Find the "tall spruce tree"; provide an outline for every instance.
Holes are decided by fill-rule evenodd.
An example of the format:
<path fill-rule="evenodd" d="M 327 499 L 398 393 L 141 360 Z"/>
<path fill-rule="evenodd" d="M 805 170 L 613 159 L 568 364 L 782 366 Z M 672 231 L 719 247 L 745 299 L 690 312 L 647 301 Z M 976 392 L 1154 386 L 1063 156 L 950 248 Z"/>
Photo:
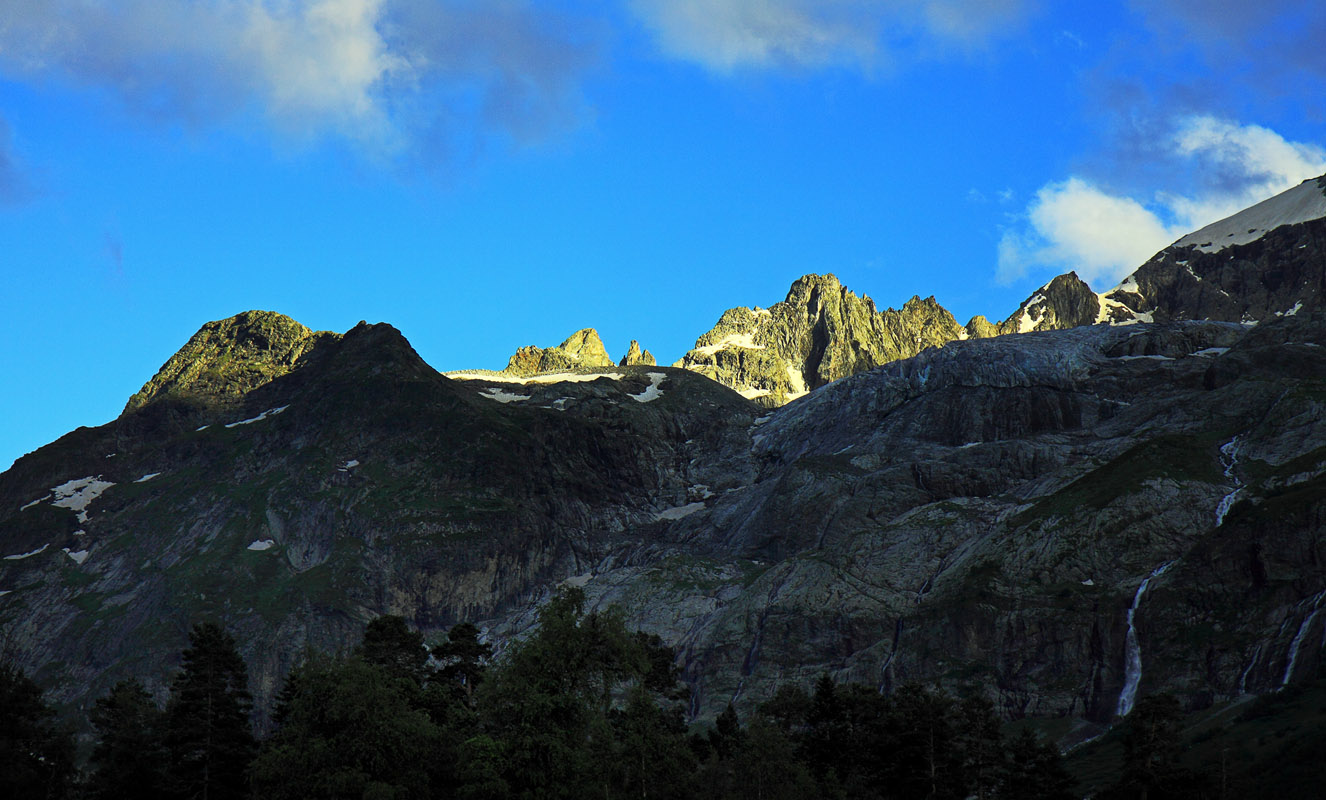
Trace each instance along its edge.
<path fill-rule="evenodd" d="M 91 758 L 94 769 L 88 792 L 95 800 L 156 800 L 162 796 L 166 764 L 166 754 L 163 742 L 163 715 L 141 683 L 136 680 L 126 680 L 116 684 L 106 696 L 97 700 L 88 717 L 97 734 L 97 740 Z"/>
<path fill-rule="evenodd" d="M 6 661 L 0 661 L 0 797 L 26 798 L 54 800 L 68 796 L 73 775 L 73 740 L 69 732 L 57 724 L 54 711 L 45 702 L 40 688 L 17 667 Z"/>
<path fill-rule="evenodd" d="M 424 800 L 429 796 L 432 764 L 438 757 L 438 730 L 424 711 L 410 706 L 413 690 L 381 665 L 365 663 L 360 657 L 339 660 L 319 659 L 301 666 L 294 681 L 288 683 L 280 728 L 267 742 L 251 769 L 258 796 L 272 800 L 331 800 L 376 797 Z"/>
<path fill-rule="evenodd" d="M 184 651 L 182 669 L 175 677 L 166 713 L 166 744 L 170 761 L 167 777 L 168 796 L 185 800 L 236 800 L 247 796 L 247 769 L 256 749 L 249 718 L 252 701 L 247 688 L 247 668 L 236 650 L 234 639 L 216 623 L 197 623 L 190 632 L 190 647 Z"/>

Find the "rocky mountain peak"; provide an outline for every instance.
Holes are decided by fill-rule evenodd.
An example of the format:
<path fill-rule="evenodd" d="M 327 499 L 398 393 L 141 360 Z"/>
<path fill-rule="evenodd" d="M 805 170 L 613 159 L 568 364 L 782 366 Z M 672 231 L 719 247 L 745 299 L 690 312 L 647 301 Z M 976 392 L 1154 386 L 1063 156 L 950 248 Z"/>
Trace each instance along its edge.
<path fill-rule="evenodd" d="M 997 327 L 997 334 L 1018 333 L 1046 330 L 1056 330 L 1092 324 L 1100 320 L 1102 300 L 1074 271 L 1054 278 L 1021 304 L 1018 310 Z"/>
<path fill-rule="evenodd" d="M 585 328 L 577 331 L 556 347 L 542 348 L 532 345 L 520 348 L 511 357 L 504 372 L 522 376 L 579 367 L 608 367 L 616 365 L 607 352 L 596 330 L 592 328 Z"/>
<path fill-rule="evenodd" d="M 619 361 L 619 366 L 632 366 L 641 365 L 652 366 L 658 363 L 651 352 L 647 350 L 642 350 L 638 341 L 633 339 L 630 343 L 627 354 Z"/>
<path fill-rule="evenodd" d="M 289 317 L 270 311 L 251 310 L 226 319 L 206 323 L 126 404 L 125 412 L 132 412 L 165 397 L 195 404 L 222 406 L 235 404 L 248 392 L 289 372 L 320 343 L 341 338 L 335 333 L 313 331 Z"/>
<path fill-rule="evenodd" d="M 900 310 L 878 311 L 872 299 L 855 294 L 831 274 L 802 276 L 792 284 L 785 300 L 768 309 L 739 307 L 726 310 L 713 328 L 697 339 L 695 347 L 674 365 L 704 374 L 739 391 L 742 395 L 769 406 L 781 405 L 829 382 L 958 338 L 963 330 L 934 299 L 913 298 Z"/>

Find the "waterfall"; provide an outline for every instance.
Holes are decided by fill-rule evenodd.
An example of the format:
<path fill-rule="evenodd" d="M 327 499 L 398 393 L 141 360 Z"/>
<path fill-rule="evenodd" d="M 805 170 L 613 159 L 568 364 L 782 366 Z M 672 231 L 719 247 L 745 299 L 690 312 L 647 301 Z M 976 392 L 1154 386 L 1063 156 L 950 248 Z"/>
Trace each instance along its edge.
<path fill-rule="evenodd" d="M 1247 692 L 1247 680 L 1251 672 L 1255 666 L 1262 650 L 1262 645 L 1259 643 L 1255 648 L 1252 654 L 1251 660 L 1245 670 L 1241 673 L 1238 685 L 1238 695 L 1243 697 Z"/>
<path fill-rule="evenodd" d="M 1321 610 L 1320 606 L 1322 599 L 1326 592 L 1316 594 L 1312 599 L 1312 611 L 1300 626 L 1291 643 L 1285 672 L 1282 679 L 1281 688 L 1287 686 L 1290 682 L 1299 653 L 1302 641 L 1310 628 L 1312 623 Z"/>
<path fill-rule="evenodd" d="M 1176 562 L 1170 561 L 1162 564 L 1152 571 L 1149 576 L 1142 581 L 1137 590 L 1127 616 L 1125 679 L 1124 686 L 1119 697 L 1116 713 L 1119 717 L 1127 716 L 1133 708 L 1142 670 L 1141 653 L 1135 626 L 1136 613 L 1151 580 L 1165 573 Z"/>
<path fill-rule="evenodd" d="M 1220 451 L 1220 459 L 1224 468 L 1223 473 L 1225 477 L 1231 479 L 1234 484 L 1234 489 L 1222 498 L 1215 511 L 1216 527 L 1221 526 L 1225 517 L 1241 492 L 1243 487 L 1240 479 L 1233 473 L 1236 465 L 1239 446 L 1239 437 L 1235 436 L 1231 441 L 1221 446 Z"/>
<path fill-rule="evenodd" d="M 1220 447 L 1220 459 L 1223 466 L 1223 475 L 1232 481 L 1234 486 L 1233 490 L 1224 496 L 1218 504 L 1215 514 L 1216 518 L 1216 527 L 1222 525 L 1225 517 L 1242 491 L 1243 487 L 1242 482 L 1234 471 L 1237 464 L 1240 445 L 1240 437 L 1236 436 L 1227 443 Z"/>

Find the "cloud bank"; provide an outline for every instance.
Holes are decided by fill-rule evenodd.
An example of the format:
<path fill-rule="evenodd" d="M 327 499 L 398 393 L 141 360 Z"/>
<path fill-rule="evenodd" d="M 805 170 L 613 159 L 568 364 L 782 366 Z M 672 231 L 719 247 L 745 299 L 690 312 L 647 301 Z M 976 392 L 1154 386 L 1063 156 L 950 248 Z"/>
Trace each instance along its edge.
<path fill-rule="evenodd" d="M 1291 142 L 1265 127 L 1238 124 L 1204 114 L 1177 119 L 1161 157 L 1185 163 L 1203 177 L 1193 194 L 1156 192 L 1150 202 L 1112 193 L 1078 176 L 1043 186 L 1029 206 L 1020 225 L 1004 232 L 999 245 L 998 280 L 1007 284 L 1037 270 L 1075 271 L 1098 291 L 1111 287 L 1175 239 L 1326 171 L 1326 150 L 1315 145 Z"/>
<path fill-rule="evenodd" d="M 110 90 L 137 114 L 167 122 L 203 126 L 252 112 L 285 134 L 310 138 L 333 134 L 389 150 L 448 121 L 464 117 L 522 140 L 534 138 L 575 115 L 577 77 L 594 59 L 593 48 L 572 36 L 560 19 L 521 0 L 476 3 L 459 0 L 48 0 L 38 3 L 5 3 L 0 10 L 0 74 Z"/>
<path fill-rule="evenodd" d="M 812 68 L 840 64 L 870 67 L 891 60 L 900 41 L 920 39 L 934 47 L 974 47 L 1013 28 L 1025 17 L 1026 0 L 896 0 L 887 3 L 868 0 L 631 0 L 630 7 L 653 33 L 665 53 L 723 73 L 743 68 L 790 67 Z"/>

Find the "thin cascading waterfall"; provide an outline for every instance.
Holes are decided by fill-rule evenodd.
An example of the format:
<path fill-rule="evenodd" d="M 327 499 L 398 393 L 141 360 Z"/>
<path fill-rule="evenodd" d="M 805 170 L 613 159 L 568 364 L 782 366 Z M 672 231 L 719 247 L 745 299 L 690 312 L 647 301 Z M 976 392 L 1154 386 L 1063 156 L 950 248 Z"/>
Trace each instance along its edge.
<path fill-rule="evenodd" d="M 1163 574 L 1170 569 L 1175 562 L 1171 561 L 1158 566 L 1140 584 L 1127 614 L 1127 630 L 1125 640 L 1126 653 L 1124 686 L 1119 697 L 1116 713 L 1119 717 L 1127 716 L 1133 708 L 1142 673 L 1141 652 L 1135 625 L 1136 614 L 1151 580 Z"/>
<path fill-rule="evenodd" d="M 1289 684 L 1299 655 L 1302 642 L 1316 617 L 1320 613 L 1322 600 L 1326 592 L 1322 592 L 1310 598 L 1312 610 L 1300 626 L 1291 643 L 1286 668 L 1282 680 L 1281 689 Z"/>
<path fill-rule="evenodd" d="M 1243 487 L 1242 482 L 1234 472 L 1240 444 L 1238 435 L 1230 441 L 1220 447 L 1220 459 L 1224 468 L 1223 475 L 1233 481 L 1234 488 L 1219 501 L 1215 512 L 1215 521 L 1216 527 L 1221 526 L 1225 517 L 1242 491 Z"/>
<path fill-rule="evenodd" d="M 1242 696 L 1247 694 L 1247 680 L 1251 672 L 1256 665 L 1263 646 L 1259 643 L 1254 650 L 1249 664 L 1241 674 L 1238 685 L 1238 695 Z"/>

